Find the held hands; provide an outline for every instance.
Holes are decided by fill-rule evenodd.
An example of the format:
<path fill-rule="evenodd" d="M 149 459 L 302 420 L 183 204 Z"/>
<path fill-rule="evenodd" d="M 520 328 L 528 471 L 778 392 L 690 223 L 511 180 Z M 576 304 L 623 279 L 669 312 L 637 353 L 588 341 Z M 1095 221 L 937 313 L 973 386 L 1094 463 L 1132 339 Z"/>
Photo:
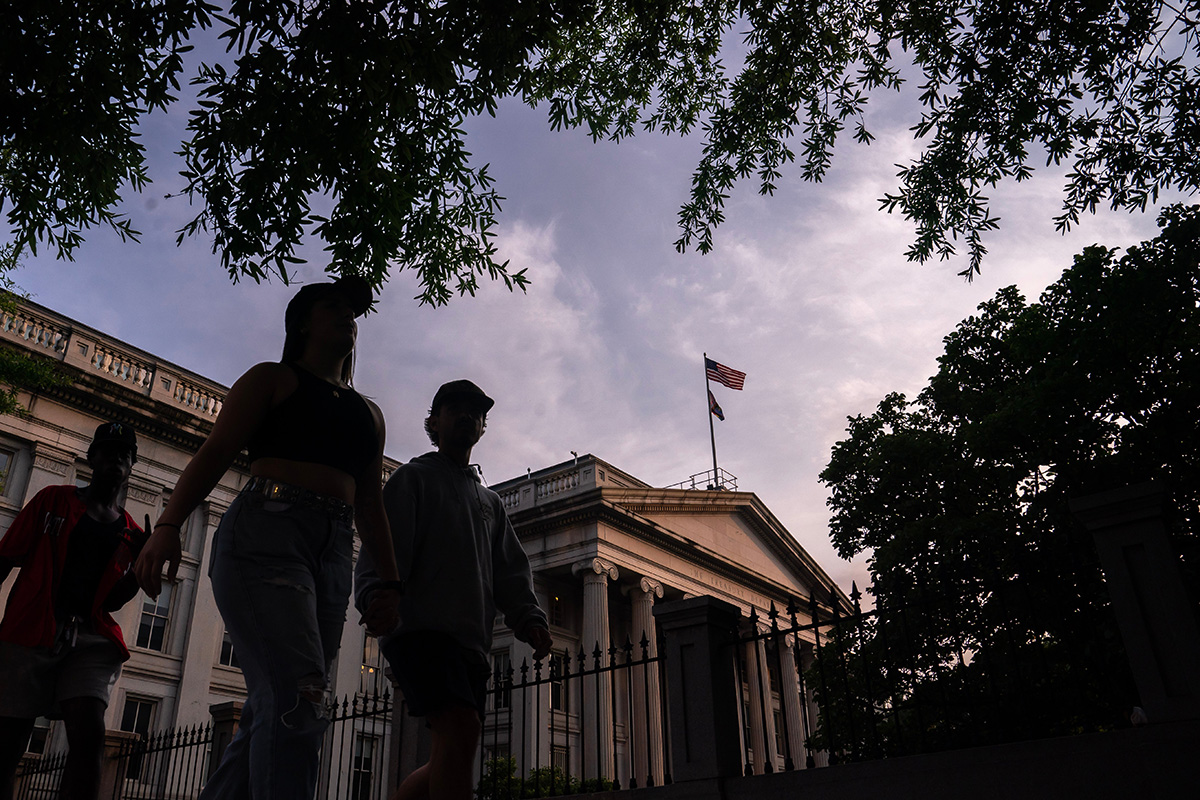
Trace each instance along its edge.
<path fill-rule="evenodd" d="M 380 589 L 371 593 L 367 609 L 358 622 L 365 626 L 368 633 L 374 636 L 381 636 L 393 632 L 398 626 L 400 621 L 398 607 L 401 597 L 401 593 L 394 589 Z"/>
<path fill-rule="evenodd" d="M 548 655 L 552 647 L 553 639 L 548 629 L 539 625 L 534 625 L 523 630 L 520 638 L 533 647 L 533 657 L 535 661 L 540 661 Z"/>
<path fill-rule="evenodd" d="M 163 565 L 167 565 L 167 581 L 175 582 L 181 558 L 180 530 L 178 526 L 159 522 L 154 529 L 133 567 L 138 582 L 147 595 L 156 599 L 161 592 Z M 149 519 L 147 515 L 147 528 L 149 528 Z"/>

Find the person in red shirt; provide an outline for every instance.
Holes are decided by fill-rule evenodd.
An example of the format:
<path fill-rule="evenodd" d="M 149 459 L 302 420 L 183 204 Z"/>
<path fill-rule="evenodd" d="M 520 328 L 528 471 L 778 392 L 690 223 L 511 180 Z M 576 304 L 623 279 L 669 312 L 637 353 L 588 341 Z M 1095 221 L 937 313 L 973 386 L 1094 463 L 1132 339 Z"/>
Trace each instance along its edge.
<path fill-rule="evenodd" d="M 0 627 L 0 800 L 11 800 L 15 773 L 38 715 L 64 720 L 69 750 L 63 780 L 63 797 L 73 800 L 93 800 L 97 797 L 105 730 L 103 715 L 123 662 L 130 657 L 120 628 L 111 615 L 136 595 L 139 587 L 131 566 L 146 537 L 119 503 L 137 456 L 136 435 L 130 426 L 115 422 L 99 425 L 87 454 L 93 478 L 87 487 L 52 486 L 42 490 L 24 507 L 0 541 L 0 584 L 19 567 Z"/>

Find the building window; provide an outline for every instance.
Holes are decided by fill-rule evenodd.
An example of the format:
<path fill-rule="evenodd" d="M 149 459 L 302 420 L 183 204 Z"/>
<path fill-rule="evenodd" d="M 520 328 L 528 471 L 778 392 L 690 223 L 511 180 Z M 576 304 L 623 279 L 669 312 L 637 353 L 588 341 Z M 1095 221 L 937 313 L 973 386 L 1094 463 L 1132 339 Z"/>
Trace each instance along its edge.
<path fill-rule="evenodd" d="M 511 657 L 509 651 L 505 650 L 492 653 L 493 681 L 493 709 L 500 710 L 511 708 L 512 678 Z"/>
<path fill-rule="evenodd" d="M 157 704 L 154 700 L 132 697 L 127 697 L 125 703 L 119 730 L 139 734 L 143 741 L 149 736 Z M 131 756 L 128 768 L 127 777 L 134 780 L 140 781 L 144 780 L 143 767 L 143 753 L 134 752 Z"/>
<path fill-rule="evenodd" d="M 353 756 L 351 796 L 352 800 L 370 800 L 372 786 L 373 768 L 377 758 L 376 754 L 378 743 L 378 737 L 360 734 L 356 736 Z"/>
<path fill-rule="evenodd" d="M 35 721 L 26 752 L 33 754 L 44 754 L 51 734 L 51 720 L 45 717 L 38 717 Z"/>
<path fill-rule="evenodd" d="M 566 709 L 565 682 L 564 675 L 569 666 L 569 654 L 565 653 L 552 653 L 550 659 L 550 710 L 561 711 Z"/>
<path fill-rule="evenodd" d="M 551 625 L 561 627 L 565 627 L 565 617 L 566 617 L 563 599 L 558 595 L 552 595 L 549 604 L 548 618 Z"/>
<path fill-rule="evenodd" d="M 223 634 L 219 659 L 219 663 L 224 666 L 241 669 L 228 631 L 226 630 Z"/>
<path fill-rule="evenodd" d="M 385 664 L 378 641 L 376 637 L 364 632 L 359 692 L 364 694 L 381 695 L 386 690 L 385 675 Z"/>
<path fill-rule="evenodd" d="M 0 496 L 6 496 L 9 483 L 9 474 L 15 460 L 15 453 L 5 448 L 0 448 Z"/>
<path fill-rule="evenodd" d="M 784 724 L 784 719 L 780 707 L 772 709 L 774 725 L 775 748 L 777 753 L 786 756 L 784 739 L 785 735 Z"/>
<path fill-rule="evenodd" d="M 569 774 L 568 763 L 568 754 L 566 746 L 556 745 L 551 748 L 551 767 L 565 775 Z"/>
<path fill-rule="evenodd" d="M 137 639 L 137 647 L 164 652 L 171 598 L 174 586 L 165 584 L 156 600 L 148 597 L 144 601 Z"/>

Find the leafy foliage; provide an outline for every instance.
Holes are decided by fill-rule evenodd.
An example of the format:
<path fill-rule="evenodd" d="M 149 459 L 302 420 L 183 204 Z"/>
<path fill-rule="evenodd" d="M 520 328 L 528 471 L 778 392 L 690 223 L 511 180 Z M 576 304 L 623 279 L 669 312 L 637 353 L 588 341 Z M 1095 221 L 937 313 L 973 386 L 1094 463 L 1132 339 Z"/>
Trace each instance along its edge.
<path fill-rule="evenodd" d="M 33 356 L 0 345 L 0 414 L 19 414 L 25 412 L 18 399 L 20 390 L 36 391 L 66 384 L 69 380 L 53 359 Z M 15 242 L 0 246 L 0 314 L 15 312 L 18 306 L 17 299 L 20 293 L 10 276 L 20 266 L 21 254 Z M 0 486 L 4 477 L 0 476 Z"/>
<path fill-rule="evenodd" d="M 832 539 L 843 558 L 869 551 L 877 615 L 860 637 L 846 636 L 832 649 L 860 683 L 874 676 L 876 688 L 898 681 L 899 692 L 858 706 L 886 710 L 890 725 L 900 725 L 900 708 L 933 691 L 947 708 L 967 707 L 953 696 L 1010 691 L 988 724 L 1042 721 L 1044 733 L 1058 733 L 1116 725 L 1129 710 L 1128 682 L 1091 536 L 1069 516 L 1067 498 L 1154 478 L 1174 501 L 1170 528 L 1192 590 L 1198 589 L 1197 511 L 1200 506 L 1200 381 L 1200 207 L 1171 206 L 1160 217 L 1161 235 L 1119 255 L 1101 245 L 1087 248 L 1037 302 L 1029 305 L 1015 288 L 1003 289 L 947 337 L 937 373 L 915 401 L 889 394 L 873 414 L 849 419 L 848 438 L 837 444 L 821 479 L 831 488 Z M 927 736 L 939 730 L 928 714 L 921 729 Z M 942 717 L 941 733 L 950 737 L 957 728 Z M 843 720 L 857 712 L 842 708 Z"/>
<path fill-rule="evenodd" d="M 591 778 L 584 780 L 568 775 L 559 767 L 544 766 L 534 769 L 525 777 L 516 776 L 517 764 L 514 758 L 505 756 L 492 758 L 485 762 L 483 774 L 475 792 L 477 800 L 513 800 L 564 795 L 573 795 L 601 791 L 612 791 L 616 786 L 607 778 Z"/>
<path fill-rule="evenodd" d="M 0 94 L 0 145 L 14 155 L 0 170 L 0 199 L 21 248 L 48 242 L 69 257 L 91 225 L 106 225 L 133 239 L 137 231 L 113 211 L 123 185 L 139 190 L 147 180 L 136 126 L 143 115 L 174 101 L 190 31 L 217 23 L 230 52 L 222 62 L 202 65 L 194 79 L 200 95 L 183 144 L 185 192 L 201 209 L 180 236 L 208 232 L 231 277 L 287 276 L 300 244 L 310 233 L 326 241 L 332 272 L 362 274 L 378 287 L 393 268 L 419 271 L 423 303 L 444 304 L 453 291 L 473 293 L 481 276 L 523 288 L 526 276 L 497 261 L 492 237 L 501 200 L 484 165 L 472 164 L 461 123 L 512 96 L 547 110 L 551 127 L 584 127 L 593 138 L 621 139 L 646 130 L 680 135 L 700 127 L 706 144 L 680 219 L 679 249 L 710 250 L 730 192 L 745 179 L 770 195 L 792 165 L 804 180 L 822 180 L 842 132 L 869 144 L 868 111 L 871 97 L 915 85 L 919 110 L 911 129 L 923 149 L 911 163 L 899 166 L 899 187 L 879 202 L 917 223 L 910 259 L 949 258 L 966 242 L 969 277 L 979 271 L 985 233 L 997 226 L 986 194 L 1003 180 L 1026 180 L 1039 163 L 1070 165 L 1059 224 L 1064 230 L 1100 205 L 1141 210 L 1167 188 L 1194 191 L 1200 183 L 1198 101 L 1200 97 L 1200 12 L 1195 1 L 952 2 L 725 0 L 482 2 L 478 0 L 301 0 L 231 1 L 224 12 L 203 0 L 85 1 L 74 5 L 18 4 L 0 36 L 11 82 Z M 746 56 L 735 70 L 725 66 L 731 38 L 741 35 Z M 312 210 L 317 199 L 333 206 L 327 216 Z"/>

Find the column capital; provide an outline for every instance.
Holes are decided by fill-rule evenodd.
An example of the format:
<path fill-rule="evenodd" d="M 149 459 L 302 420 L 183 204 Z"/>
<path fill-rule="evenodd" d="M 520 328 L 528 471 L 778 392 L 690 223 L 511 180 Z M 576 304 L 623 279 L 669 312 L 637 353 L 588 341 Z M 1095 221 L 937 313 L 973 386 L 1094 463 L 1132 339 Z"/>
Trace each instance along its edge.
<path fill-rule="evenodd" d="M 615 581 L 619 576 L 619 569 L 613 564 L 597 557 L 578 562 L 572 566 L 572 573 L 576 575 L 584 575 L 585 577 L 589 574 L 601 575 Z"/>
<path fill-rule="evenodd" d="M 660 599 L 664 596 L 664 587 L 662 583 L 651 578 L 646 577 L 642 577 L 637 585 L 643 593 L 654 595 L 653 596 Z"/>

